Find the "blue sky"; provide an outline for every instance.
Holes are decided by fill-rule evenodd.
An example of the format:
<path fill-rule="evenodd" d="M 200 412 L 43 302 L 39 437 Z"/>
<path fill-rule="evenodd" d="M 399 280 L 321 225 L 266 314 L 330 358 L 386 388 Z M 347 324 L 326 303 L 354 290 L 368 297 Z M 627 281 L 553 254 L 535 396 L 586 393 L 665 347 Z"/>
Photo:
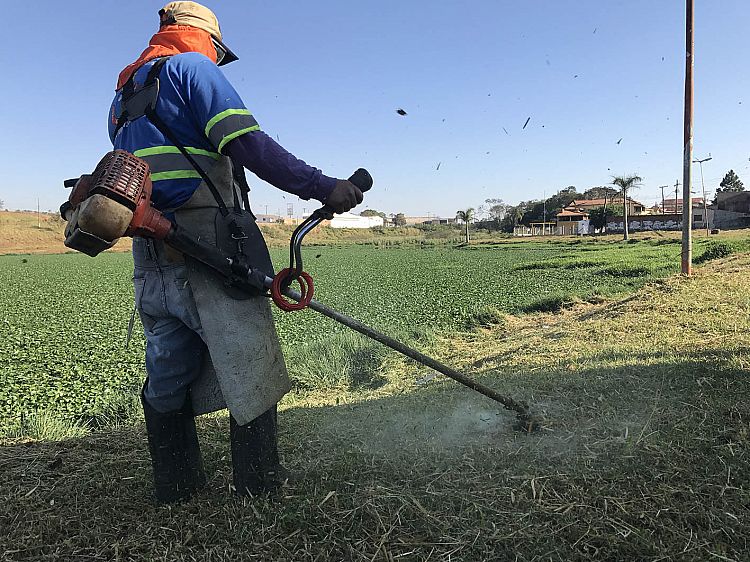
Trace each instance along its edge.
<path fill-rule="evenodd" d="M 648 204 L 660 197 L 658 186 L 681 180 L 684 52 L 684 3 L 679 0 L 521 0 L 344 2 L 340 0 L 312 2 L 219 0 L 205 3 L 218 14 L 226 41 L 241 58 L 225 71 L 263 128 L 295 154 L 333 176 L 346 177 L 358 166 L 368 167 L 377 182 L 362 207 L 409 214 L 453 216 L 457 209 L 478 205 L 491 196 L 510 202 L 541 197 L 571 184 L 581 189 L 610 182 L 613 174 L 636 172 L 646 180 L 635 196 Z M 0 55 L 3 70 L 0 198 L 8 208 L 35 208 L 38 197 L 43 209 L 56 208 L 67 195 L 61 180 L 89 172 L 109 147 L 105 121 L 118 70 L 136 58 L 156 28 L 159 1 L 70 0 L 66 2 L 10 3 L 4 7 L 5 22 L 18 22 L 5 30 L 7 48 Z M 750 74 L 745 71 L 750 55 L 746 32 L 750 17 L 748 0 L 696 1 L 696 44 L 695 156 L 713 155 L 705 167 L 707 190 L 713 190 L 730 167 L 750 186 L 750 150 L 744 137 L 750 129 Z M 286 195 L 249 175 L 256 212 L 285 210 L 290 201 L 298 213 L 316 206 Z M 693 183 L 700 190 L 700 177 L 696 166 Z"/>

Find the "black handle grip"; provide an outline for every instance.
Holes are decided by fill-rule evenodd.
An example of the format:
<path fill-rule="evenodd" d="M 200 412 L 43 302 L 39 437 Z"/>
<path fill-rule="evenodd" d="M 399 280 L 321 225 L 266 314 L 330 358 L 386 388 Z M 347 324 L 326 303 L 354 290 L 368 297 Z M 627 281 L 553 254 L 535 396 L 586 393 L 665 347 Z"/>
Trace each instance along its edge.
<path fill-rule="evenodd" d="M 373 178 L 367 170 L 363 168 L 359 168 L 347 179 L 363 192 L 370 190 L 373 185 Z M 316 211 L 319 217 L 329 220 L 333 218 L 334 212 L 328 205 L 325 205 Z"/>
<path fill-rule="evenodd" d="M 359 191 L 365 192 L 369 190 L 373 185 L 373 178 L 367 170 L 363 168 L 360 168 L 354 172 L 354 174 L 348 180 L 361 190 Z"/>
<path fill-rule="evenodd" d="M 75 187 L 76 183 L 78 182 L 80 178 L 75 178 L 71 179 L 67 179 L 63 181 L 63 184 L 65 188 L 70 188 Z"/>

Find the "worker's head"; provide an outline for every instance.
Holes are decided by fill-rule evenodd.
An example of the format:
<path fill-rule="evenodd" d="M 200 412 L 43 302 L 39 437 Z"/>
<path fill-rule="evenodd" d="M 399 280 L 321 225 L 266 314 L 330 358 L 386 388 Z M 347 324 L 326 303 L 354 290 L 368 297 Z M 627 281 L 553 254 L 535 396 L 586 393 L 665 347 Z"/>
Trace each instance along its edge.
<path fill-rule="evenodd" d="M 239 59 L 222 41 L 222 36 L 218 20 L 212 11 L 199 3 L 190 1 L 168 2 L 159 12 L 160 20 L 160 28 L 170 25 L 181 25 L 194 27 L 203 30 L 210 35 L 217 54 L 217 65 L 221 66 Z"/>

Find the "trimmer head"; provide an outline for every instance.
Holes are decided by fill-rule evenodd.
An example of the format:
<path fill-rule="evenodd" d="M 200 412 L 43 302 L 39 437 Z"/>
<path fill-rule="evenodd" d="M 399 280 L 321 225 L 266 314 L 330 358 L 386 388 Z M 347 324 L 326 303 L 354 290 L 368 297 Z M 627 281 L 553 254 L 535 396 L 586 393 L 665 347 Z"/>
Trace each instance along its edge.
<path fill-rule="evenodd" d="M 519 412 L 516 417 L 517 421 L 516 425 L 514 427 L 518 430 L 528 433 L 532 433 L 540 430 L 543 426 L 545 421 L 542 416 L 534 414 L 527 409 L 524 413 Z"/>

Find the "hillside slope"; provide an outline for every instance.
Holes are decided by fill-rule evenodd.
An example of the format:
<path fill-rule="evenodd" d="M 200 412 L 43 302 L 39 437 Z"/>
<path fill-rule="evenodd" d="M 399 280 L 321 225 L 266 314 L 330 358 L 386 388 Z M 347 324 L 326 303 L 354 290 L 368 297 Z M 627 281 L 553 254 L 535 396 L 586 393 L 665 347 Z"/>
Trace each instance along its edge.
<path fill-rule="evenodd" d="M 484 398 L 400 360 L 390 364 L 389 383 L 378 389 L 291 397 L 280 414 L 281 442 L 285 463 L 304 477 L 277 499 L 236 500 L 229 491 L 230 475 L 225 416 L 200 418 L 200 431 L 210 480 L 207 489 L 186 506 L 154 507 L 147 496 L 150 472 L 143 428 L 127 428 L 56 442 L 6 441 L 0 448 L 0 557 L 5 560 L 373 560 L 745 560 L 750 547 L 750 256 L 742 255 L 707 264 L 691 279 L 675 277 L 648 286 L 623 301 L 578 306 L 556 315 L 505 316 L 496 326 L 433 342 L 433 351 L 503 392 L 525 399 L 547 419 L 543 431 L 529 435 L 512 430 L 512 417 Z"/>
<path fill-rule="evenodd" d="M 71 251 L 63 245 L 65 223 L 57 214 L 37 213 L 21 211 L 0 211 L 0 255 L 18 253 L 63 253 Z M 427 233 L 411 227 L 380 229 L 337 229 L 321 226 L 310 233 L 305 239 L 307 244 L 380 244 L 421 242 L 425 239 L 444 242 L 458 243 L 463 239 L 460 231 L 448 228 L 439 228 Z M 269 246 L 274 247 L 287 246 L 294 227 L 290 225 L 262 224 L 261 228 Z M 128 251 L 132 245 L 129 239 L 123 239 L 112 250 L 117 251 Z"/>

